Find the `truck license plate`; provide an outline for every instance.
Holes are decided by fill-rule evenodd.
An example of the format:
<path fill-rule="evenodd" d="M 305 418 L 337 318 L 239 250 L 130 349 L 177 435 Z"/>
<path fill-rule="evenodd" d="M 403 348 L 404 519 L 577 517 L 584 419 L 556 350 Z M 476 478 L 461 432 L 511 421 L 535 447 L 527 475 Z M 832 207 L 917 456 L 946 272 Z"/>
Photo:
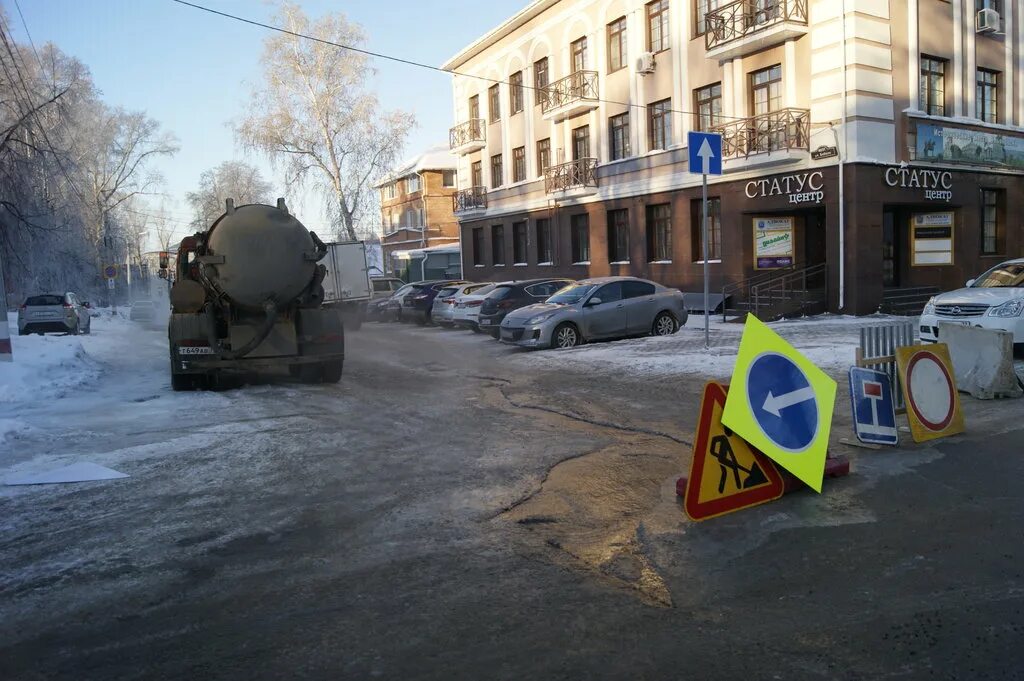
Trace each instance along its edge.
<path fill-rule="evenodd" d="M 212 348 L 208 346 L 181 346 L 179 349 L 179 355 L 210 355 L 214 354 Z"/>

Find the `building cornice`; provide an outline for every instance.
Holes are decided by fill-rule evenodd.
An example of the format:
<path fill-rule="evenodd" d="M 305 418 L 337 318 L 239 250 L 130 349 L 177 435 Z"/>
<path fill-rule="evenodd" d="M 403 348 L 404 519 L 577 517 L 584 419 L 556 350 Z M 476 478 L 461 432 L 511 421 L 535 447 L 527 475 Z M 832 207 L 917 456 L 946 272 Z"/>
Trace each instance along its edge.
<path fill-rule="evenodd" d="M 450 71 L 458 68 L 522 26 L 559 2 L 559 0 L 535 0 L 522 10 L 463 49 L 440 66 L 441 70 Z"/>

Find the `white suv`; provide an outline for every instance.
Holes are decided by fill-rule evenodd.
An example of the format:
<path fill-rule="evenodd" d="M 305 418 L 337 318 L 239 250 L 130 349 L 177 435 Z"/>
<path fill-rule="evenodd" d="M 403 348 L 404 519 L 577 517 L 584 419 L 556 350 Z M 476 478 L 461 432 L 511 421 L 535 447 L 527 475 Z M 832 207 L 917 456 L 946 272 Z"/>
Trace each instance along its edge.
<path fill-rule="evenodd" d="M 1024 347 L 1024 258 L 1003 262 L 974 280 L 968 281 L 966 287 L 933 297 L 924 308 L 919 325 L 921 342 L 938 342 L 938 326 L 940 322 L 1005 330 L 1013 333 L 1013 341 L 1016 347 Z"/>

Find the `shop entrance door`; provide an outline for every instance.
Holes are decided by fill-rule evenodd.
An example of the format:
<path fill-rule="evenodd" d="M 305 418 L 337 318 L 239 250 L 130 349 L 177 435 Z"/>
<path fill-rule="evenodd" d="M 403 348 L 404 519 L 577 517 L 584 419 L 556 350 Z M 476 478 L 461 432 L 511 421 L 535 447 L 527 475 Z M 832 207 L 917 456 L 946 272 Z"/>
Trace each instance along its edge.
<path fill-rule="evenodd" d="M 886 209 L 883 213 L 882 236 L 882 251 L 883 287 L 891 288 L 900 286 L 899 265 L 899 232 L 897 227 L 901 222 L 897 213 L 891 209 Z"/>
<path fill-rule="evenodd" d="M 811 266 L 821 264 L 827 261 L 826 246 L 826 223 L 824 211 L 815 211 L 806 214 L 804 221 L 804 266 Z"/>

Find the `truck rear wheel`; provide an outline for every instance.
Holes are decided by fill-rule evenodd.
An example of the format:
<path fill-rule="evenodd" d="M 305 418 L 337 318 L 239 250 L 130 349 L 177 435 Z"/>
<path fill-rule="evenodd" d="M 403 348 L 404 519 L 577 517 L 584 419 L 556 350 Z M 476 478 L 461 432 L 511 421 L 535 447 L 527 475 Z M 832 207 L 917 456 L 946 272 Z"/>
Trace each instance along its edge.
<path fill-rule="evenodd" d="M 303 383 L 311 384 L 320 383 L 323 379 L 322 365 L 316 363 L 295 364 L 289 367 L 289 373 Z"/>
<path fill-rule="evenodd" d="M 325 362 L 322 366 L 322 380 L 326 383 L 338 383 L 341 379 L 343 368 L 343 360 L 336 360 L 334 361 Z"/>
<path fill-rule="evenodd" d="M 181 391 L 190 390 L 194 388 L 193 376 L 188 374 L 179 374 L 171 373 L 171 386 L 173 391 Z"/>

